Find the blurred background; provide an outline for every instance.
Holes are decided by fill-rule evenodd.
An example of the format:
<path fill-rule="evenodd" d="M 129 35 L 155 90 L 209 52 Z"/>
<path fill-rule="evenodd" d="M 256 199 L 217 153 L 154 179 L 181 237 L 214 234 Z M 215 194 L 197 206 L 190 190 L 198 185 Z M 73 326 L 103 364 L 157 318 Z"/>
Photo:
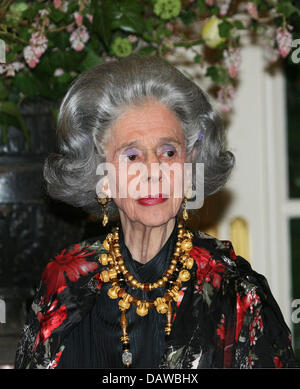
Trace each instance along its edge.
<path fill-rule="evenodd" d="M 82 72 L 94 66 L 133 54 L 162 56 L 195 82 L 207 92 L 213 104 L 223 117 L 228 141 L 228 148 L 236 155 L 236 167 L 225 188 L 206 199 L 203 206 L 189 221 L 189 227 L 205 231 L 218 238 L 231 240 L 237 254 L 246 258 L 254 269 L 265 276 L 293 334 L 293 342 L 300 367 L 300 97 L 300 1 L 160 0 L 88 0 L 20 1 L 2 0 L 0 7 L 0 318 L 0 364 L 2 368 L 13 368 L 16 345 L 35 291 L 46 263 L 66 246 L 110 231 L 114 219 L 104 228 L 99 219 L 48 197 L 42 175 L 43 161 L 49 153 L 57 151 L 56 136 L 56 124 L 59 105 L 71 82 Z"/>

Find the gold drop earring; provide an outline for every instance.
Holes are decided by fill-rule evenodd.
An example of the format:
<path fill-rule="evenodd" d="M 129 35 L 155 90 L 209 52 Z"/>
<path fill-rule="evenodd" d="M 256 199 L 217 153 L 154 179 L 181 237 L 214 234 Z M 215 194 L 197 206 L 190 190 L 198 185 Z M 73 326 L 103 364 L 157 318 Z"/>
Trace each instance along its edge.
<path fill-rule="evenodd" d="M 184 221 L 187 222 L 188 218 L 188 213 L 186 209 L 187 198 L 185 196 L 184 201 L 183 217 Z"/>
<path fill-rule="evenodd" d="M 187 193 L 185 197 L 184 198 L 184 203 L 183 218 L 186 223 L 187 221 L 189 216 L 188 215 L 187 208 L 186 210 L 187 199 L 192 197 L 192 186 L 190 185 L 187 191 Z"/>
<path fill-rule="evenodd" d="M 106 197 L 100 197 L 96 196 L 98 202 L 101 204 L 103 213 L 102 225 L 105 227 L 107 225 L 108 221 L 108 217 L 106 213 L 106 209 L 107 205 L 110 200 L 110 197 L 107 195 L 104 196 Z"/>

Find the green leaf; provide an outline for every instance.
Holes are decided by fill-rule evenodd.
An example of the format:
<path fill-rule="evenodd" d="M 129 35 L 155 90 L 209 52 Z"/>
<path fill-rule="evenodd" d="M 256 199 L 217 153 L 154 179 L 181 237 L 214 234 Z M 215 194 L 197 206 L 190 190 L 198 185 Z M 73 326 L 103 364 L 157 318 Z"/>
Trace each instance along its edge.
<path fill-rule="evenodd" d="M 210 10 L 211 15 L 217 15 L 215 16 L 219 15 L 220 11 L 221 10 L 217 7 L 214 7 L 211 9 Z"/>
<path fill-rule="evenodd" d="M 109 11 L 108 6 L 108 2 L 100 0 L 99 1 L 93 0 L 92 2 L 93 16 L 92 31 L 95 32 L 105 45 L 108 50 L 111 39 L 112 35 L 111 28 L 111 21 L 108 16 Z"/>
<path fill-rule="evenodd" d="M 184 11 L 186 10 L 182 10 L 180 16 L 181 21 L 187 26 L 188 26 L 195 20 L 196 16 L 195 12 L 194 12 L 190 10 Z"/>
<path fill-rule="evenodd" d="M 300 15 L 300 11 L 299 7 L 294 6 L 291 2 L 287 1 L 281 1 L 278 6 L 277 8 L 277 12 L 280 13 L 281 13 L 286 17 L 288 18 L 289 17 L 294 13 L 295 13 L 298 15 Z"/>
<path fill-rule="evenodd" d="M 116 29 L 120 29 L 127 32 L 133 33 L 142 34 L 144 30 L 144 24 L 142 18 L 142 13 L 143 7 L 140 2 L 129 0 L 110 0 L 110 9 L 109 15 L 111 22 L 111 26 L 112 30 Z"/>
<path fill-rule="evenodd" d="M 77 1 L 71 1 L 70 3 L 69 1 L 68 7 L 68 11 L 67 9 L 68 14 L 72 14 L 78 10 L 79 10 L 79 2 Z"/>
<path fill-rule="evenodd" d="M 8 127 L 11 126 L 15 126 L 13 127 L 17 128 L 19 127 L 19 123 L 17 118 L 15 117 L 2 112 L 1 111 L 0 126 L 1 128 L 2 126 L 3 125 Z"/>
<path fill-rule="evenodd" d="M 205 0 L 197 0 L 197 4 L 199 8 L 199 11 L 200 15 L 206 12 L 208 8 L 208 7 L 205 2 Z"/>
<path fill-rule="evenodd" d="M 53 75 L 55 68 L 54 70 L 50 60 L 51 56 L 51 54 L 49 55 L 45 55 L 43 56 L 38 64 L 35 69 L 35 72 L 42 73 L 50 75 Z"/>
<path fill-rule="evenodd" d="M 202 58 L 202 56 L 200 55 L 195 55 L 193 60 L 195 64 L 196 63 L 200 63 Z"/>
<path fill-rule="evenodd" d="M 119 30 L 135 34 L 142 34 L 144 30 L 144 23 L 142 17 L 143 6 L 138 2 L 130 0 L 109 0 L 111 1 L 103 0 L 92 0 L 92 8 L 94 11 L 94 16 L 92 25 L 92 29 L 104 43 L 108 50 L 112 37 L 112 31 Z"/>
<path fill-rule="evenodd" d="M 152 34 L 152 33 L 155 28 L 155 20 L 152 18 L 150 18 L 146 20 L 144 26 L 144 30 L 147 31 L 147 32 Z"/>
<path fill-rule="evenodd" d="M 96 34 L 92 33 L 90 35 L 90 39 L 86 46 L 86 47 L 91 49 L 95 52 L 97 53 L 101 53 L 106 50 L 105 49 L 102 43 L 98 38 Z"/>
<path fill-rule="evenodd" d="M 229 37 L 231 29 L 233 28 L 233 25 L 229 22 L 227 20 L 223 20 L 218 26 L 220 38 L 221 37 L 225 38 Z"/>
<path fill-rule="evenodd" d="M 69 40 L 70 36 L 67 32 L 63 31 L 61 31 L 59 32 L 49 34 L 48 38 L 49 40 L 49 44 L 50 42 L 52 43 L 53 41 L 53 46 L 58 48 L 62 50 L 64 50 L 71 45 Z"/>
<path fill-rule="evenodd" d="M 207 68 L 206 75 L 212 79 L 212 81 L 218 84 L 224 84 L 226 77 L 226 73 L 224 69 L 218 66 L 211 66 Z"/>
<path fill-rule="evenodd" d="M 238 29 L 242 30 L 245 29 L 245 28 L 242 22 L 238 20 L 235 20 L 234 22 L 234 26 Z"/>
<path fill-rule="evenodd" d="M 85 50 L 78 52 L 72 49 L 67 50 L 61 50 L 51 51 L 46 55 L 42 57 L 40 62 L 35 69 L 37 73 L 41 73 L 46 74 L 53 75 L 57 68 L 61 68 L 65 71 L 70 71 L 78 69 L 82 60 L 84 59 L 85 55 Z"/>
<path fill-rule="evenodd" d="M 50 106 L 50 110 L 52 114 L 53 118 L 55 122 L 56 123 L 57 123 L 59 111 L 59 109 L 51 107 Z"/>
<path fill-rule="evenodd" d="M 25 40 L 28 41 L 28 45 L 29 44 L 29 40 L 31 36 L 31 33 L 29 28 L 23 28 L 19 30 L 20 37 Z M 21 47 L 24 48 L 24 46 Z"/>
<path fill-rule="evenodd" d="M 143 47 L 136 52 L 136 54 L 144 56 L 142 55 L 154 55 L 156 52 L 156 48 L 150 45 L 148 46 Z"/>
<path fill-rule="evenodd" d="M 22 12 L 22 18 L 23 18 L 30 21 L 31 20 L 37 15 L 39 10 L 44 8 L 45 7 L 44 4 L 31 4 L 31 6 L 29 8 Z"/>
<path fill-rule="evenodd" d="M 156 37 L 159 38 L 160 36 L 165 35 L 165 33 L 166 29 L 163 27 L 158 27 L 156 30 Z"/>
<path fill-rule="evenodd" d="M 0 108 L 0 112 L 11 116 L 17 119 L 19 126 L 17 127 L 22 130 L 29 145 L 31 148 L 31 143 L 30 134 L 28 129 L 23 118 L 17 105 L 17 104 L 14 103 L 10 101 L 5 101 L 1 103 Z"/>
<path fill-rule="evenodd" d="M 54 8 L 54 7 L 52 4 L 50 7 L 50 11 L 49 15 L 50 19 L 56 23 L 58 23 L 62 21 L 65 17 L 65 13 L 63 12 L 58 9 Z"/>
<path fill-rule="evenodd" d="M 81 62 L 80 66 L 80 70 L 83 71 L 87 70 L 101 63 L 102 62 L 100 58 L 92 49 L 88 49 L 87 55 L 86 55 L 85 59 Z"/>
<path fill-rule="evenodd" d="M 36 77 L 35 77 L 30 73 L 26 73 L 26 75 L 23 71 L 22 73 L 18 73 L 15 77 L 13 81 L 14 85 L 18 88 L 20 92 L 23 92 L 23 94 L 31 99 L 33 99 L 38 96 L 39 92 L 40 86 Z"/>
<path fill-rule="evenodd" d="M 65 84 L 69 83 L 71 79 L 71 77 L 69 73 L 65 72 L 60 76 L 56 77 L 57 81 L 62 84 L 64 83 Z"/>
<path fill-rule="evenodd" d="M 0 100 L 5 100 L 9 94 L 9 90 L 5 87 L 3 82 L 0 79 Z"/>

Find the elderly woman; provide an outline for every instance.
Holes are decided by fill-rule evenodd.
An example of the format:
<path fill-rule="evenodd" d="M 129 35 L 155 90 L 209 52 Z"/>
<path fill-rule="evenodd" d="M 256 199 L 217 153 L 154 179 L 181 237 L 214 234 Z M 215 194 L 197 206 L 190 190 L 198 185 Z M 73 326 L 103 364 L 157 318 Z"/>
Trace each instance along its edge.
<path fill-rule="evenodd" d="M 225 138 L 220 119 L 199 87 L 163 59 L 156 57 L 133 56 L 97 66 L 78 77 L 70 88 L 61 105 L 58 123 L 58 153 L 48 157 L 45 163 L 44 174 L 50 196 L 97 215 L 103 211 L 103 225 L 117 212 L 119 218 L 108 234 L 74 244 L 60 252 L 48 264 L 43 272 L 40 286 L 36 294 L 17 351 L 15 368 L 117 368 L 130 366 L 137 368 L 216 368 L 295 367 L 295 360 L 290 340 L 290 332 L 263 276 L 253 271 L 246 260 L 236 255 L 230 242 L 218 240 L 205 233 L 188 229 L 188 202 L 192 200 L 191 189 L 204 190 L 205 197 L 224 187 L 234 165 L 234 155 L 225 149 Z M 187 185 L 174 174 L 168 177 L 164 169 L 152 170 L 153 166 L 177 166 L 177 170 L 183 172 L 186 163 L 204 163 L 204 187 L 197 188 L 197 176 L 191 174 Z M 138 184 L 145 191 L 128 190 L 136 177 L 128 171 L 135 164 L 142 166 Z M 105 161 L 115 174 L 104 174 L 104 170 L 98 171 Z M 181 196 L 176 196 L 175 191 L 183 189 Z"/>

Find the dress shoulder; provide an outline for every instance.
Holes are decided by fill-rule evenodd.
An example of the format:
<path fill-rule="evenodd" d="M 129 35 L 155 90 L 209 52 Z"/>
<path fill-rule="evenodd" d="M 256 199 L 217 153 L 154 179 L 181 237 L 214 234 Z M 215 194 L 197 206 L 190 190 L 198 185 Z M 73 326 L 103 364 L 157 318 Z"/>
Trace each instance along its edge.
<path fill-rule="evenodd" d="M 228 314 L 232 319 L 230 327 L 234 328 L 233 339 L 235 350 L 235 354 L 232 367 L 297 367 L 291 343 L 291 334 L 279 306 L 274 297 L 265 276 L 255 271 L 247 260 L 235 252 L 232 242 L 228 240 L 220 240 L 206 233 L 195 231 L 195 245 L 191 252 L 197 264 L 197 289 L 203 296 L 203 301 L 212 308 L 226 306 L 230 308 L 227 314 L 223 312 L 220 325 L 223 329 L 223 322 Z"/>

